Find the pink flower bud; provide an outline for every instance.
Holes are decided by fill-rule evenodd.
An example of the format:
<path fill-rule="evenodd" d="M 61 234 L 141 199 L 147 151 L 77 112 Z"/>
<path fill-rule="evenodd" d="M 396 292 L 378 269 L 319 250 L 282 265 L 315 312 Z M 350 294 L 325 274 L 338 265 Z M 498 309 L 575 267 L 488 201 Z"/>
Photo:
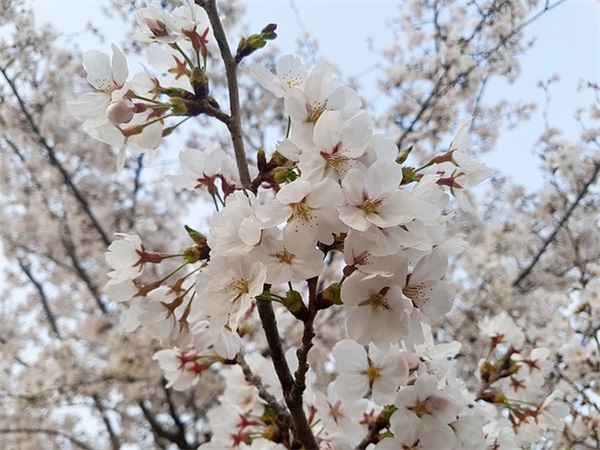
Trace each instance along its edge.
<path fill-rule="evenodd" d="M 134 115 L 134 106 L 135 106 L 131 100 L 122 99 L 118 101 L 111 103 L 108 107 L 106 113 L 108 119 L 115 125 L 124 124 L 130 122 Z"/>

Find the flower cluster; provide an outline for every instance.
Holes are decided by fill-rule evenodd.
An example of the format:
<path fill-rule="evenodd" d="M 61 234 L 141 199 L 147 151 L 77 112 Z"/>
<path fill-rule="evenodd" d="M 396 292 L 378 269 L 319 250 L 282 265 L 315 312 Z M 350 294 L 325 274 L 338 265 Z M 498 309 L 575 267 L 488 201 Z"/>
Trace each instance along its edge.
<path fill-rule="evenodd" d="M 171 133 L 178 123 L 170 127 L 166 126 L 165 120 L 170 117 L 199 115 L 198 111 L 193 111 L 189 103 L 195 100 L 206 100 L 207 82 L 205 74 L 208 51 L 208 40 L 211 30 L 206 11 L 191 1 L 189 6 L 179 6 L 170 15 L 153 5 L 139 9 L 136 18 L 140 27 L 134 38 L 142 42 L 156 42 L 168 44 L 168 49 L 158 46 L 151 47 L 147 56 L 148 64 L 163 75 L 155 76 L 147 69 L 128 80 L 129 72 L 125 56 L 116 45 L 112 45 L 113 58 L 94 49 L 83 54 L 83 66 L 87 74 L 87 80 L 96 92 L 82 94 L 78 99 L 68 102 L 71 113 L 84 120 L 83 129 L 94 138 L 120 149 L 117 165 L 119 170 L 124 166 L 127 148 L 133 151 L 150 154 L 150 160 L 155 156 L 156 150 L 163 137 Z"/>
<path fill-rule="evenodd" d="M 306 422 L 324 449 L 376 444 L 376 448 L 466 449 L 511 448 L 496 434 L 485 432 L 481 400 L 508 407 L 513 430 L 523 429 L 552 408 L 553 395 L 537 406 L 547 368 L 547 350 L 521 351 L 523 336 L 513 325 L 487 319 L 482 326 L 492 339 L 492 351 L 503 352 L 481 364 L 482 389 L 475 398 L 456 377 L 455 358 L 461 346 L 455 342 L 436 345 L 427 322 L 442 318 L 453 308 L 454 290 L 445 277 L 450 259 L 465 250 L 463 236 L 451 232 L 448 225 L 453 217 L 451 194 L 462 209 L 473 210 L 464 191 L 490 176 L 490 170 L 469 156 L 471 118 L 463 121 L 447 150 L 416 169 L 406 163 L 411 149 L 400 152 L 394 142 L 374 132 L 374 122 L 362 108 L 357 92 L 338 81 L 326 66 L 309 71 L 296 57 L 284 56 L 277 64 L 275 75 L 257 64 L 250 67 L 261 86 L 280 98 L 289 121 L 286 134 L 269 157 L 260 150 L 248 184 L 236 173 L 233 159 L 222 149 L 210 146 L 205 150 L 187 149 L 180 154 L 182 175 L 170 177 L 177 187 L 207 190 L 217 205 L 208 237 L 186 226 L 193 245 L 173 254 L 149 253 L 137 236 L 123 235 L 108 248 L 107 261 L 113 270 L 105 290 L 113 299 L 130 302 L 124 328 L 150 327 L 166 348 L 155 354 L 170 388 L 185 389 L 199 382 L 206 369 L 221 371 L 227 386 L 218 406 L 208 414 L 215 438 L 203 448 L 248 446 L 258 436 L 291 446 L 290 424 L 281 403 L 300 392 Z M 160 130 L 152 141 L 153 149 L 165 134 L 164 119 L 171 115 L 212 115 L 231 125 L 209 96 L 206 57 L 210 29 L 203 10 L 194 5 L 176 9 L 171 16 L 151 6 L 138 12 L 139 40 L 158 42 L 169 49 L 156 54 L 169 75 L 159 81 L 145 73 L 134 83 L 125 83 L 124 59 L 116 48 L 112 66 L 96 52 L 86 56 L 89 79 L 98 72 L 106 73 L 108 82 L 91 82 L 98 91 L 71 105 L 95 114 L 80 113 L 87 129 L 110 130 L 125 137 L 123 142 L 137 145 L 156 128 Z M 278 312 L 305 325 L 302 349 L 279 364 L 277 375 L 285 387 L 287 366 L 297 366 L 292 391 L 281 392 L 274 374 L 264 368 L 265 358 L 254 353 L 252 365 L 244 361 L 244 354 L 258 342 L 246 336 L 251 324 L 260 320 L 268 335 L 270 325 L 260 305 L 265 303 L 282 305 Z M 346 337 L 330 349 L 338 374 L 335 381 L 307 383 L 311 328 L 317 313 L 332 308 L 344 319 Z M 143 284 L 140 280 L 145 264 L 161 264 L 166 258 L 180 260 L 180 264 L 160 278 Z M 239 43 L 237 62 L 265 39 L 272 38 L 272 27 Z M 122 125 L 133 121 L 139 132 L 127 136 Z M 510 378 L 505 396 L 494 383 Z M 143 94 L 135 88 L 140 85 L 154 86 Z M 169 104 L 158 101 L 161 94 L 170 97 Z"/>

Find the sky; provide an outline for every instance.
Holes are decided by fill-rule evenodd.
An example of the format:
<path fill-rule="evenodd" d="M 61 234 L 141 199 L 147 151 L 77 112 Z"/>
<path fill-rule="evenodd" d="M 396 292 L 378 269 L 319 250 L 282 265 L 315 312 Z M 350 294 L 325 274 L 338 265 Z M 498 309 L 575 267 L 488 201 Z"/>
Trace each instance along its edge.
<path fill-rule="evenodd" d="M 575 109 L 590 102 L 585 93 L 577 90 L 582 80 L 600 81 L 600 2 L 596 0 L 569 0 L 526 28 L 526 37 L 536 41 L 534 48 L 521 58 L 522 74 L 512 86 L 500 80 L 492 82 L 486 93 L 489 102 L 501 99 L 534 101 L 539 105 L 531 120 L 512 130 L 504 130 L 494 150 L 483 158 L 487 164 L 505 174 L 509 164 L 512 177 L 533 188 L 541 182 L 540 176 L 533 176 L 539 164 L 531 149 L 544 127 L 542 111 L 545 100 L 544 92 L 536 87 L 539 81 L 558 73 L 561 82 L 552 87 L 548 116 L 550 123 L 564 130 L 566 138 L 577 139 L 579 127 L 574 118 Z M 295 51 L 297 38 L 307 32 L 319 42 L 317 57 L 328 59 L 336 64 L 346 79 L 351 76 L 358 78 L 362 88 L 361 95 L 382 95 L 373 88 L 378 75 L 379 55 L 368 47 L 367 38 L 371 39 L 373 49 L 382 49 L 391 42 L 392 32 L 386 25 L 400 7 L 401 1 L 379 1 L 245 0 L 246 20 L 251 31 L 257 31 L 270 22 L 278 23 L 278 37 L 276 42 L 283 54 Z M 82 30 L 86 21 L 93 20 L 95 26 L 107 34 L 107 40 L 102 43 L 91 37 L 78 36 L 77 43 L 83 51 L 94 48 L 109 53 L 110 42 L 120 42 L 121 24 L 104 18 L 98 20 L 100 8 L 110 2 L 99 0 L 29 0 L 39 21 L 49 21 L 68 36 Z"/>

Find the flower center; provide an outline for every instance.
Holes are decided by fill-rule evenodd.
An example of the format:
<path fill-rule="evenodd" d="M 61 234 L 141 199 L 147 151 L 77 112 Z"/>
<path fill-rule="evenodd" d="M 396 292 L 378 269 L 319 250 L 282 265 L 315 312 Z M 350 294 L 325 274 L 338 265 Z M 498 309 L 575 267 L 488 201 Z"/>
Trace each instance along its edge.
<path fill-rule="evenodd" d="M 295 257 L 295 255 L 287 250 L 288 249 L 284 249 L 283 251 L 275 253 L 274 255 L 270 255 L 276 257 L 280 263 L 291 265 L 292 261 Z"/>
<path fill-rule="evenodd" d="M 289 204 L 292 208 L 292 215 L 294 219 L 307 222 L 311 220 L 313 217 L 311 213 L 311 209 L 309 205 L 303 202 Z"/>
<path fill-rule="evenodd" d="M 239 294 L 248 294 L 249 292 L 249 288 L 248 281 L 243 279 L 232 279 L 232 281 L 229 285 L 229 289 Z"/>
<path fill-rule="evenodd" d="M 381 204 L 383 202 L 379 199 L 365 199 L 360 207 L 367 215 L 370 214 L 375 213 Z"/>
<path fill-rule="evenodd" d="M 403 292 L 406 296 L 412 300 L 414 304 L 422 306 L 430 299 L 427 294 L 425 285 L 422 283 L 416 285 L 406 286 L 403 288 Z M 430 292 L 433 289 L 429 288 Z"/>
<path fill-rule="evenodd" d="M 370 296 L 370 297 L 360 303 L 359 302 L 359 306 L 370 306 L 374 309 L 378 309 L 389 310 L 389 304 L 385 296 L 386 291 L 387 292 L 388 288 L 384 288 L 379 292 Z"/>
<path fill-rule="evenodd" d="M 327 105 L 327 101 L 322 102 L 324 103 L 319 102 L 315 102 L 311 105 L 307 105 L 308 112 L 308 116 L 305 122 L 312 123 L 316 123 L 322 114 L 325 110 Z"/>

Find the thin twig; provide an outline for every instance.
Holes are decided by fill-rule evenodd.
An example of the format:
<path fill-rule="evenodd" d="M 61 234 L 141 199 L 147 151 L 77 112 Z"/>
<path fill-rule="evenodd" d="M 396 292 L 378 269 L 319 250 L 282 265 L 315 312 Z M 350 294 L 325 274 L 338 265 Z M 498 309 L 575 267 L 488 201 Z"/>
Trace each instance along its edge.
<path fill-rule="evenodd" d="M 589 191 L 590 186 L 595 182 L 600 172 L 600 162 L 594 162 L 594 169 L 591 176 L 584 184 L 581 190 L 571 205 L 562 218 L 555 227 L 552 232 L 544 241 L 529 264 L 523 269 L 512 283 L 512 287 L 519 287 L 522 281 L 529 275 L 549 246 L 554 240 L 560 230 L 569 219 L 581 201 Z"/>
<path fill-rule="evenodd" d="M 70 228 L 67 221 L 65 226 L 66 236 L 61 237 L 61 241 L 66 252 L 70 259 L 74 269 L 79 277 L 83 282 L 94 299 L 102 314 L 106 315 L 108 314 L 108 310 L 101 296 L 97 286 L 92 280 L 84 268 L 80 261 L 74 244 L 71 238 Z"/>
<path fill-rule="evenodd" d="M 71 176 L 63 166 L 56 156 L 55 148 L 49 144 L 42 135 L 40 130 L 20 95 L 12 79 L 9 77 L 4 68 L 0 67 L 0 71 L 3 75 L 10 87 L 18 102 L 22 112 L 31 130 L 37 138 L 38 143 L 44 148 L 52 165 L 58 169 L 63 179 L 64 184 L 70 188 L 74 196 L 98 233 L 106 246 L 110 245 L 111 241 L 101 225 L 93 213 L 86 199 L 75 185 Z"/>
<path fill-rule="evenodd" d="M 116 433 L 106 413 L 106 410 L 100 399 L 98 395 L 93 395 L 92 398 L 94 402 L 95 406 L 98 411 L 107 430 L 111 444 L 112 450 L 119 450 L 121 446 L 120 445 L 119 438 Z"/>
<path fill-rule="evenodd" d="M 83 442 L 68 434 L 59 430 L 53 429 L 21 427 L 19 428 L 0 428 L 0 434 L 20 433 L 27 434 L 47 434 L 61 437 L 66 439 L 78 447 L 85 450 L 93 450 L 93 448 Z"/>
<path fill-rule="evenodd" d="M 317 312 L 315 305 L 317 291 L 318 277 L 310 279 L 307 283 L 309 292 L 308 317 L 304 323 L 304 327 L 302 339 L 302 345 L 297 351 L 298 367 L 294 375 L 295 378 L 294 393 L 301 401 L 306 385 L 306 374 L 309 368 L 308 359 L 308 354 L 313 345 L 313 340 L 315 336 L 314 327 L 314 322 Z"/>
<path fill-rule="evenodd" d="M 246 381 L 255 386 L 258 390 L 259 395 L 275 412 L 278 418 L 282 420 L 286 425 L 291 426 L 291 417 L 285 407 L 279 403 L 275 397 L 269 392 L 259 376 L 254 374 L 244 357 L 242 353 L 238 353 L 235 360 L 242 370 Z"/>
<path fill-rule="evenodd" d="M 47 295 L 41 283 L 36 279 L 31 270 L 31 267 L 29 263 L 21 259 L 18 259 L 19 266 L 23 272 L 35 287 L 40 297 L 41 302 L 47 318 L 50 324 L 52 330 L 58 339 L 62 339 L 57 323 L 56 319 L 53 312 L 50 307 Z"/>

